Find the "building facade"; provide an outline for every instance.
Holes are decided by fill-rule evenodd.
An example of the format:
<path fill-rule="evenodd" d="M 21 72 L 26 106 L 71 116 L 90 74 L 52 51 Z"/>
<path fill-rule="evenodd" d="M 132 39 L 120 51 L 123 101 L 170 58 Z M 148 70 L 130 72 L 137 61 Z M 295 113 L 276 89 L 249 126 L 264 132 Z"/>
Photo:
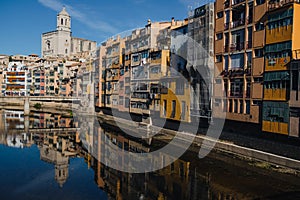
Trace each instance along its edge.
<path fill-rule="evenodd" d="M 264 93 L 262 129 L 263 131 L 299 137 L 299 117 L 297 117 L 297 110 L 299 106 L 297 96 L 293 91 L 297 91 L 298 79 L 298 69 L 291 70 L 295 64 L 294 60 L 298 59 L 298 52 L 300 48 L 300 41 L 296 35 L 299 33 L 300 28 L 296 21 L 300 11 L 300 5 L 296 2 L 287 0 L 279 2 L 273 1 L 269 1 L 267 16 L 265 23 L 265 52 Z"/>
<path fill-rule="evenodd" d="M 264 57 L 263 59 L 264 33 L 264 26 L 261 18 L 265 15 L 265 6 L 262 1 L 248 1 L 244 0 L 232 1 L 225 1 L 217 0 L 215 4 L 215 81 L 214 89 L 224 91 L 224 95 L 214 96 L 214 107 L 222 112 L 226 112 L 227 116 L 227 120 L 236 122 L 249 123 L 259 131 L 259 125 L 261 122 L 262 96 L 263 92 L 262 82 Z M 218 112 L 215 112 L 215 118 L 218 118 Z"/>
<path fill-rule="evenodd" d="M 55 31 L 47 32 L 42 34 L 41 39 L 41 53 L 42 57 L 72 57 L 83 52 L 94 51 L 96 50 L 96 42 L 85 39 L 80 38 L 72 37 L 71 26 L 71 17 L 64 7 L 61 12 L 57 16 L 57 27 Z"/>

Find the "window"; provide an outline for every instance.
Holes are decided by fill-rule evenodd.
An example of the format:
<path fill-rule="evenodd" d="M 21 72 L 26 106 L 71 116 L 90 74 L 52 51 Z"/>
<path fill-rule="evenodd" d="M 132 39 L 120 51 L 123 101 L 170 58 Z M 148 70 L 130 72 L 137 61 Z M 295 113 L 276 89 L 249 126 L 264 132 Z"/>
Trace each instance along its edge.
<path fill-rule="evenodd" d="M 255 30 L 257 31 L 264 30 L 264 24 L 261 22 L 259 22 L 255 24 Z"/>
<path fill-rule="evenodd" d="M 296 71 L 292 71 L 292 90 L 298 91 L 299 89 L 299 72 L 295 70 Z"/>
<path fill-rule="evenodd" d="M 232 101 L 233 103 L 232 99 L 229 99 L 229 112 L 232 112 L 233 110 L 232 105 Z"/>
<path fill-rule="evenodd" d="M 179 95 L 184 95 L 184 82 L 181 80 L 177 80 L 176 83 L 176 94 Z"/>
<path fill-rule="evenodd" d="M 246 100 L 246 114 L 250 114 L 250 101 L 248 100 Z"/>
<path fill-rule="evenodd" d="M 172 109 L 171 118 L 174 118 L 176 114 L 176 100 L 172 100 Z"/>
<path fill-rule="evenodd" d="M 262 104 L 262 101 L 254 100 L 253 99 L 252 105 L 259 106 L 263 105 Z"/>
<path fill-rule="evenodd" d="M 150 73 L 155 74 L 161 73 L 160 72 L 160 66 L 155 66 L 157 67 L 153 67 L 150 69 Z"/>
<path fill-rule="evenodd" d="M 216 84 L 222 84 L 222 79 L 215 79 Z"/>
<path fill-rule="evenodd" d="M 167 100 L 163 100 L 163 116 L 165 117 L 166 116 L 167 106 Z"/>
<path fill-rule="evenodd" d="M 238 113 L 238 100 L 234 100 L 234 113 Z"/>
<path fill-rule="evenodd" d="M 225 71 L 228 71 L 229 61 L 229 59 L 227 55 L 225 56 L 224 57 L 224 62 L 225 60 L 224 67 Z"/>
<path fill-rule="evenodd" d="M 255 57 L 263 57 L 263 49 L 262 48 L 260 49 L 255 49 Z"/>
<path fill-rule="evenodd" d="M 260 5 L 265 3 L 265 0 L 256 0 L 256 5 Z"/>
<path fill-rule="evenodd" d="M 223 16 L 223 11 L 217 13 L 217 18 L 222 18 Z"/>
<path fill-rule="evenodd" d="M 220 33 L 216 34 L 216 39 L 219 40 L 223 39 L 223 33 Z"/>
<path fill-rule="evenodd" d="M 216 62 L 222 62 L 222 55 L 216 55 Z"/>
<path fill-rule="evenodd" d="M 181 119 L 185 119 L 186 111 L 186 103 L 187 102 L 183 101 L 181 103 Z"/>
<path fill-rule="evenodd" d="M 231 69 L 240 68 L 244 68 L 244 53 L 240 53 L 242 54 L 233 54 L 231 57 Z"/>
<path fill-rule="evenodd" d="M 263 82 L 263 78 L 261 77 L 255 77 L 254 80 L 255 83 L 259 83 Z"/>
<path fill-rule="evenodd" d="M 63 19 L 61 19 L 61 25 L 63 25 Z"/>
<path fill-rule="evenodd" d="M 239 113 L 242 114 L 244 113 L 244 108 L 243 104 L 244 106 L 243 100 L 241 100 L 239 101 L 240 109 Z"/>
<path fill-rule="evenodd" d="M 243 93 L 244 83 L 243 79 L 235 79 L 231 82 L 230 87 L 230 96 L 235 97 L 243 97 Z"/>
<path fill-rule="evenodd" d="M 291 41 L 286 41 L 288 42 L 277 43 L 269 45 L 266 45 L 265 47 L 265 51 L 266 53 L 277 52 L 281 52 L 286 51 L 291 49 L 292 45 Z"/>

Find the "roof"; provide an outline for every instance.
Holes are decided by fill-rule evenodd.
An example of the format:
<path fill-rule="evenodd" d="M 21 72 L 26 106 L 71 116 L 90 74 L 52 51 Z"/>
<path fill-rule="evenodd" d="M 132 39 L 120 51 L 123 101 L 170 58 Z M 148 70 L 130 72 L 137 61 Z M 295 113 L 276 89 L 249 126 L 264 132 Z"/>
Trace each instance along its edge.
<path fill-rule="evenodd" d="M 65 15 L 70 16 L 68 12 L 67 12 L 65 7 L 63 7 L 62 11 L 58 14 L 61 15 Z"/>

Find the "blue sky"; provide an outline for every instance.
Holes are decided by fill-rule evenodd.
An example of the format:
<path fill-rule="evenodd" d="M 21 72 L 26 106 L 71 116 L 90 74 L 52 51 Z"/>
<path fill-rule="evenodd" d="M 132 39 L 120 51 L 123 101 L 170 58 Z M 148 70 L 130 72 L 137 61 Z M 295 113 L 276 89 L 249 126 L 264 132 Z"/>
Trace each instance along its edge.
<path fill-rule="evenodd" d="M 0 2 L 0 16 L 1 20 L 0 39 L 0 54 L 14 55 L 15 54 L 22 54 L 26 55 L 34 53 L 40 55 L 40 46 L 41 34 L 45 32 L 51 31 L 56 29 L 56 15 L 61 10 L 64 4 L 72 19 L 72 36 L 84 38 L 96 41 L 99 43 L 103 41 L 107 38 L 121 32 L 135 28 L 144 26 L 149 18 L 154 21 L 170 20 L 173 16 L 176 19 L 181 20 L 187 17 L 189 4 L 195 8 L 200 5 L 202 0 L 119 0 L 51 0 L 5 0 Z"/>

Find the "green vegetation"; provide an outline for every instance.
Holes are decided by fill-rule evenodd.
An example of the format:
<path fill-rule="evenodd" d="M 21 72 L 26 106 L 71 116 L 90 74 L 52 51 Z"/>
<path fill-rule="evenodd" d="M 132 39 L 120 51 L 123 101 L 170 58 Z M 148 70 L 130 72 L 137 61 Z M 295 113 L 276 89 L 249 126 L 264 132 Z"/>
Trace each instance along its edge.
<path fill-rule="evenodd" d="M 34 108 L 40 110 L 42 107 L 43 106 L 39 103 L 36 103 L 34 106 Z"/>

